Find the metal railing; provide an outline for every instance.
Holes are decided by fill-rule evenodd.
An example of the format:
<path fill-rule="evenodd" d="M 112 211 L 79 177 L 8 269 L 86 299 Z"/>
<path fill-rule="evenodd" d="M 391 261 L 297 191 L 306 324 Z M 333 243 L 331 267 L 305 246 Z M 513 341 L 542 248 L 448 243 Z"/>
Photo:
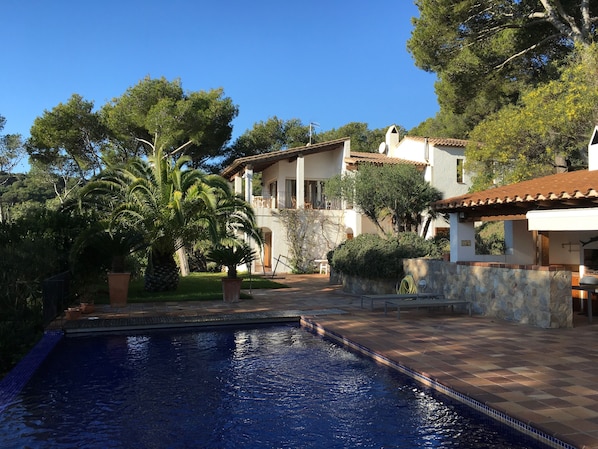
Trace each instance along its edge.
<path fill-rule="evenodd" d="M 47 325 L 59 315 L 68 303 L 68 300 L 70 292 L 70 272 L 66 271 L 44 280 L 42 284 L 43 314 L 43 321 L 45 327 Z"/>

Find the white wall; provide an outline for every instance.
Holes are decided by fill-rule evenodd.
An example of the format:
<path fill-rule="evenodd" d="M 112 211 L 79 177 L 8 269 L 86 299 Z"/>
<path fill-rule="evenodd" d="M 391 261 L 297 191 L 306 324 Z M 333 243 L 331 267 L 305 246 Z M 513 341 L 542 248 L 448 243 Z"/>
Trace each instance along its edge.
<path fill-rule="evenodd" d="M 430 150 L 430 163 L 432 170 L 432 175 L 431 184 L 442 193 L 443 198 L 449 198 L 466 194 L 471 184 L 471 180 L 469 176 L 465 171 L 464 175 L 463 182 L 457 183 L 457 159 L 464 159 L 464 148 L 444 147 L 437 148 L 433 146 Z"/>

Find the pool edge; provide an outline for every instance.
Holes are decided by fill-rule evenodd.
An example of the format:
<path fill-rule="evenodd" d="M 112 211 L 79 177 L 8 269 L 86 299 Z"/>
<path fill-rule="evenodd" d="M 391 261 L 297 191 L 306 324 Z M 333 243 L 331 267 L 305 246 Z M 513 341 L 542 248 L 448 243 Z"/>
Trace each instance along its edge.
<path fill-rule="evenodd" d="M 13 403 L 14 399 L 20 392 L 50 353 L 64 336 L 63 331 L 45 331 L 42 337 L 30 351 L 0 380 L 0 413 L 2 413 L 9 405 Z"/>

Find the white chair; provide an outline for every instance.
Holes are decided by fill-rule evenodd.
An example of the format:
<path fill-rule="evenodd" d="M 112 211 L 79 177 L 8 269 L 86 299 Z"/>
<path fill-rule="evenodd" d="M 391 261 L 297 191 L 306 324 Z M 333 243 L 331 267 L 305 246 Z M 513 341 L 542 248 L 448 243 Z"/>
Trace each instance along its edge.
<path fill-rule="evenodd" d="M 314 261 L 316 262 L 314 263 L 319 264 L 319 273 L 322 274 L 328 274 L 328 260 L 324 258 L 325 259 L 318 259 Z"/>

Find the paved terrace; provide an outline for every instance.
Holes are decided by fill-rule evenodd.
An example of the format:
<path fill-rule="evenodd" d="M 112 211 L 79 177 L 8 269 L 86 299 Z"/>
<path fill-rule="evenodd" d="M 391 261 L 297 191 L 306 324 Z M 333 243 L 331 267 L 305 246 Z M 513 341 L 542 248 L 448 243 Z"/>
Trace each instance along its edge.
<path fill-rule="evenodd" d="M 238 322 L 304 315 L 314 324 L 343 337 L 392 361 L 493 409 L 555 437 L 575 448 L 598 448 L 598 323 L 589 326 L 585 317 L 577 317 L 574 329 L 542 329 L 475 316 L 441 311 L 417 310 L 402 311 L 400 321 L 393 312 L 385 317 L 382 306 L 372 311 L 360 308 L 360 297 L 344 294 L 339 286 L 329 285 L 327 275 L 287 276 L 276 280 L 291 287 L 286 289 L 252 291 L 253 299 L 227 305 L 221 301 L 133 305 L 118 309 L 101 305 L 91 317 L 86 316 L 76 321 L 58 321 L 52 326 L 63 326 L 68 331 L 181 325 L 189 323 L 233 321 Z"/>

